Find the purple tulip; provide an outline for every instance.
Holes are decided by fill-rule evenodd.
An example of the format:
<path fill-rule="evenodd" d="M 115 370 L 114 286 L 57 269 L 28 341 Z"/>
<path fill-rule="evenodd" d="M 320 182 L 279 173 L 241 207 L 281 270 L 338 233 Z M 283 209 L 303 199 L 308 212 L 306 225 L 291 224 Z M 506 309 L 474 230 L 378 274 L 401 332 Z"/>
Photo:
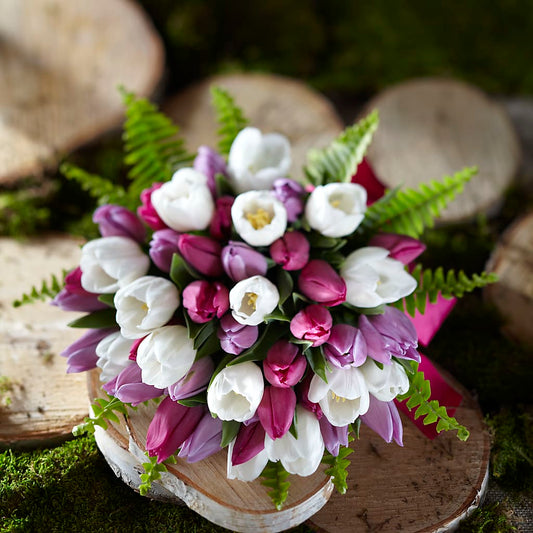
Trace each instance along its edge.
<path fill-rule="evenodd" d="M 356 327 L 346 324 L 339 324 L 332 327 L 330 336 L 327 342 L 324 346 L 323 351 L 326 358 L 333 366 L 340 368 L 351 365 L 356 366 L 360 366 L 365 362 L 367 355 L 367 349 L 366 342 L 362 333 Z"/>
<path fill-rule="evenodd" d="M 280 438 L 288 432 L 292 423 L 296 406 L 296 394 L 292 388 L 284 388 L 268 386 L 264 390 L 263 396 L 257 410 L 261 424 L 271 439 L 275 439 Z"/>
<path fill-rule="evenodd" d="M 263 363 L 263 370 L 265 377 L 270 384 L 276 387 L 288 388 L 297 384 L 302 377 L 306 369 L 307 361 L 298 346 L 283 339 L 278 341 L 268 350 L 267 355 Z"/>
<path fill-rule="evenodd" d="M 133 212 L 126 208 L 121 206 L 108 204 L 98 207 L 94 212 L 92 219 L 94 223 L 98 224 L 100 233 L 103 237 L 116 236 L 120 236 L 127 237 L 140 243 L 144 242 L 146 235 L 146 231 L 144 226 L 137 216 Z"/>
<path fill-rule="evenodd" d="M 218 282 L 210 282 L 203 280 L 199 280 L 191 283 L 183 290 L 182 297 L 183 306 L 187 309 L 187 313 L 194 322 L 199 323 L 209 322 L 216 317 L 221 318 L 229 308 L 229 291 L 224 285 Z"/>
<path fill-rule="evenodd" d="M 390 233 L 378 233 L 370 240 L 368 246 L 374 246 L 384 248 L 390 251 L 389 257 L 397 260 L 406 265 L 410 263 L 425 251 L 426 247 L 422 242 L 408 236 Z"/>
<path fill-rule="evenodd" d="M 163 390 L 142 382 L 141 369 L 136 363 L 132 363 L 118 374 L 114 379 L 102 386 L 105 391 L 114 396 L 124 403 L 129 403 L 135 406 L 145 401 L 162 396 Z"/>
<path fill-rule="evenodd" d="M 91 329 L 67 348 L 62 351 L 60 355 L 67 358 L 67 373 L 74 373 L 86 371 L 95 368 L 98 360 L 96 353 L 96 348 L 100 341 L 115 331 L 114 329 Z"/>
<path fill-rule="evenodd" d="M 264 449 L 265 431 L 260 422 L 255 422 L 247 425 L 242 424 L 234 444 L 231 460 L 232 466 L 237 466 L 246 462 L 253 458 Z"/>
<path fill-rule="evenodd" d="M 194 363 L 188 373 L 184 377 L 174 384 L 168 387 L 168 393 L 171 399 L 176 401 L 193 396 L 207 389 L 207 386 L 214 370 L 214 365 L 212 359 L 209 357 L 203 357 Z"/>
<path fill-rule="evenodd" d="M 187 262 L 200 273 L 210 277 L 219 277 L 224 273 L 220 256 L 222 249 L 220 244 L 212 238 L 190 234 L 181 234 L 178 240 L 178 245 L 180 253 Z"/>
<path fill-rule="evenodd" d="M 304 190 L 303 186 L 296 181 L 286 178 L 279 178 L 274 181 L 273 186 L 273 192 L 275 197 L 283 203 L 287 212 L 287 219 L 289 222 L 293 222 L 297 220 L 299 215 L 303 212 L 304 206 L 303 198 Z"/>
<path fill-rule="evenodd" d="M 327 261 L 317 259 L 309 262 L 303 269 L 298 279 L 298 284 L 302 293 L 309 298 L 317 302 L 327 306 L 335 306 L 343 303 L 346 299 L 346 285 L 344 281 Z"/>
<path fill-rule="evenodd" d="M 385 340 L 366 315 L 361 315 L 359 318 L 358 324 L 360 332 L 363 336 L 367 349 L 367 355 L 376 361 L 383 364 L 391 365 L 391 355 L 387 348 Z"/>
<path fill-rule="evenodd" d="M 178 454 L 179 457 L 186 458 L 188 463 L 192 463 L 200 461 L 216 453 L 221 450 L 220 444 L 222 435 L 222 421 L 218 418 L 213 418 L 210 412 L 206 409 L 202 418 L 188 439 L 185 440 Z"/>
<path fill-rule="evenodd" d="M 220 341 L 221 347 L 226 353 L 238 355 L 243 351 L 251 347 L 256 341 L 258 337 L 258 326 L 249 326 L 241 324 L 234 319 L 232 315 L 228 313 L 221 318 L 217 335 Z"/>
<path fill-rule="evenodd" d="M 209 231 L 212 237 L 218 240 L 228 240 L 231 234 L 232 228 L 231 208 L 235 199 L 230 196 L 223 196 L 215 200 L 215 212 L 211 221 Z"/>
<path fill-rule="evenodd" d="M 156 230 L 164 229 L 168 227 L 162 220 L 157 213 L 151 202 L 151 196 L 153 192 L 161 187 L 164 183 L 154 183 L 151 187 L 142 191 L 140 195 L 140 198 L 142 205 L 137 208 L 137 214 L 151 229 Z"/>
<path fill-rule="evenodd" d="M 303 309 L 293 317 L 290 323 L 290 330 L 293 335 L 299 339 L 312 341 L 312 346 L 318 346 L 324 344 L 329 338 L 332 326 L 332 317 L 329 311 L 323 306 L 314 304 L 310 305 Z"/>
<path fill-rule="evenodd" d="M 313 372 L 309 372 L 299 384 L 298 383 L 297 390 L 298 404 L 302 405 L 306 409 L 311 412 L 315 414 L 319 421 L 323 416 L 323 412 L 319 404 L 310 401 L 308 395 L 311 381 L 315 374 Z"/>
<path fill-rule="evenodd" d="M 270 247 L 270 254 L 272 258 L 277 264 L 281 265 L 283 269 L 290 271 L 302 269 L 307 263 L 309 259 L 310 246 L 305 236 L 301 233 L 297 231 L 288 231 L 280 238 L 275 241 Z"/>
<path fill-rule="evenodd" d="M 385 441 L 389 443 L 394 439 L 398 445 L 403 446 L 403 428 L 400 416 L 394 401 L 384 402 L 377 399 L 371 393 L 370 398 L 370 406 L 368 410 L 365 414 L 360 416 L 361 420 L 370 428 L 381 436 Z"/>
<path fill-rule="evenodd" d="M 193 163 L 193 168 L 207 177 L 207 184 L 214 198 L 216 195 L 216 182 L 215 178 L 217 174 L 227 175 L 227 170 L 225 160 L 219 153 L 207 146 L 200 146 L 196 157 Z"/>
<path fill-rule="evenodd" d="M 204 413 L 204 407 L 186 407 L 174 401 L 169 397 L 166 397 L 159 405 L 149 425 L 146 440 L 146 448 L 150 456 L 157 456 L 157 462 L 161 463 L 177 451 L 177 450 L 191 435 L 196 428 Z"/>
<path fill-rule="evenodd" d="M 78 267 L 66 275 L 64 288 L 56 295 L 51 304 L 58 307 L 64 311 L 79 311 L 90 312 L 107 308 L 106 304 L 98 300 L 98 294 L 87 292 L 81 285 L 81 279 L 82 273 L 80 267 Z"/>
<path fill-rule="evenodd" d="M 348 425 L 340 427 L 333 426 L 327 419 L 326 417 L 319 418 L 320 429 L 326 449 L 334 456 L 338 456 L 341 444 L 343 446 L 348 446 L 348 433 L 349 427 Z"/>
<path fill-rule="evenodd" d="M 154 231 L 150 244 L 149 255 L 156 266 L 165 273 L 169 273 L 171 269 L 172 259 L 174 254 L 179 252 L 178 242 L 180 234 L 170 228 Z"/>
<path fill-rule="evenodd" d="M 255 275 L 265 276 L 268 267 L 266 259 L 263 255 L 249 246 L 242 242 L 234 241 L 229 241 L 227 246 L 222 249 L 221 258 L 223 267 L 227 275 L 235 282 L 237 282 Z"/>

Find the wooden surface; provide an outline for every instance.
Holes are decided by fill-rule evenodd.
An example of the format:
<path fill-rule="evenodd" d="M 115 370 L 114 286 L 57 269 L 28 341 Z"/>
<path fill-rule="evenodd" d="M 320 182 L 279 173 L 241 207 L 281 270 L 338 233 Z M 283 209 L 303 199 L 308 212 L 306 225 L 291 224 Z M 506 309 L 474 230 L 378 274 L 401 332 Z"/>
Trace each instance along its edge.
<path fill-rule="evenodd" d="M 210 86 L 216 85 L 228 90 L 250 121 L 250 125 L 259 128 L 265 133 L 278 132 L 287 136 L 291 142 L 292 157 L 291 178 L 303 179 L 302 167 L 306 162 L 306 154 L 310 148 L 320 148 L 325 146 L 343 130 L 343 124 L 329 100 L 299 81 L 281 76 L 258 74 L 236 74 L 215 76 L 190 87 L 169 100 L 164 107 L 164 111 L 179 125 L 190 150 L 194 150 L 201 145 L 216 147 L 217 139 L 217 125 L 211 103 Z"/>
<path fill-rule="evenodd" d="M 442 212 L 441 222 L 465 221 L 480 213 L 484 213 L 498 207 L 504 192 L 514 178 L 520 162 L 520 147 L 514 129 L 502 106 L 476 88 L 458 81 L 428 78 L 404 82 L 380 93 L 366 104 L 364 113 L 377 108 L 380 114 L 380 123 L 368 153 L 368 159 L 377 176 L 389 188 L 398 186 L 415 187 L 432 179 L 437 179 L 460 170 L 466 166 L 478 166 L 479 172 L 465 188 L 464 192 Z"/>
<path fill-rule="evenodd" d="M 121 123 L 123 116 L 123 108 L 117 88 L 120 84 L 140 95 L 147 95 L 151 93 L 161 77 L 164 60 L 161 42 L 145 15 L 135 3 L 129 0 L 1 0 L 0 5 L 0 185 L 26 175 L 39 173 L 43 168 L 54 165 L 62 155 Z"/>
<path fill-rule="evenodd" d="M 69 238 L 48 236 L 31 241 L 20 242 L 7 238 L 0 238 L 0 262 L 2 266 L 2 275 L 0 281 L 0 376 L 8 377 L 13 389 L 3 394 L 0 404 L 0 447 L 51 444 L 70 435 L 72 427 L 80 422 L 87 413 L 87 399 L 85 389 L 85 376 L 77 374 L 66 375 L 66 360 L 58 354 L 82 334 L 83 330 L 68 329 L 66 323 L 80 315 L 73 313 L 66 313 L 44 302 L 15 308 L 11 306 L 12 301 L 31 289 L 32 285 L 39 285 L 42 279 L 49 279 L 52 273 L 60 276 L 63 268 L 70 269 L 79 262 L 79 242 Z M 8 396 L 12 403 L 6 407 L 5 402 Z"/>
<path fill-rule="evenodd" d="M 484 294 L 499 310 L 504 320 L 504 332 L 515 340 L 533 346 L 533 330 L 532 326 L 533 314 L 533 211 L 514 222 L 502 236 L 499 243 L 492 254 L 486 268 L 498 274 L 499 282 L 484 288 Z"/>

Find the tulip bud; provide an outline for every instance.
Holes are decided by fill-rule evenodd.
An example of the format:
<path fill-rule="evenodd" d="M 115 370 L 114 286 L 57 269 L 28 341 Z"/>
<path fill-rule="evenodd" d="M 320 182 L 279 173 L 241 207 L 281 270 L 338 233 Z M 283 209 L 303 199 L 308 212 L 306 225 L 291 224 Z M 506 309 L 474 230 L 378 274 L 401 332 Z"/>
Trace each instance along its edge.
<path fill-rule="evenodd" d="M 296 394 L 292 388 L 284 388 L 268 386 L 264 389 L 263 396 L 257 410 L 260 422 L 271 439 L 281 438 L 289 430 L 293 420 L 296 406 Z"/>
<path fill-rule="evenodd" d="M 298 279 L 298 284 L 302 293 L 309 298 L 317 302 L 327 306 L 335 306 L 344 302 L 346 298 L 346 285 L 344 281 L 331 266 L 326 261 L 320 260 L 311 260 L 303 269 Z"/>
<path fill-rule="evenodd" d="M 204 280 L 199 280 L 191 283 L 184 289 L 182 295 L 183 305 L 187 310 L 188 314 L 193 321 L 197 323 L 203 323 L 208 322 L 216 317 L 219 318 L 225 314 L 229 307 L 229 291 L 224 285 L 218 282 L 211 283 Z"/>
<path fill-rule="evenodd" d="M 236 241 L 229 241 L 228 245 L 222 249 L 221 258 L 223 267 L 226 273 L 233 281 L 237 282 L 255 275 L 265 276 L 267 271 L 267 262 L 265 257 L 260 253 L 244 243 Z"/>
<path fill-rule="evenodd" d="M 132 363 L 119 373 L 115 379 L 102 386 L 102 388 L 111 395 L 115 396 L 121 401 L 125 403 L 129 403 L 135 406 L 150 399 L 157 398 L 162 395 L 164 389 L 160 389 L 142 382 L 141 369 L 136 363 Z"/>
<path fill-rule="evenodd" d="M 351 365 L 355 366 L 359 366 L 365 362 L 367 355 L 367 348 L 364 336 L 356 327 L 345 324 L 339 324 L 332 327 L 330 336 L 326 344 L 324 344 L 323 352 L 327 360 L 333 365 L 339 368 Z"/>
<path fill-rule="evenodd" d="M 213 418 L 206 408 L 204 414 L 194 431 L 191 434 L 183 443 L 178 454 L 178 457 L 186 458 L 188 463 L 194 463 L 202 460 L 216 453 L 221 450 L 220 444 L 222 435 L 222 421 L 217 418 Z"/>
<path fill-rule="evenodd" d="M 81 285 L 82 272 L 79 266 L 66 275 L 64 288 L 56 295 L 51 304 L 58 307 L 64 311 L 79 311 L 90 312 L 107 308 L 106 304 L 98 300 L 98 294 L 87 292 Z"/>
<path fill-rule="evenodd" d="M 324 306 L 316 305 L 310 305 L 303 309 L 293 317 L 290 323 L 290 330 L 293 335 L 299 339 L 312 341 L 312 346 L 318 346 L 326 342 L 329 338 L 333 322 L 331 314 Z"/>
<path fill-rule="evenodd" d="M 403 427 L 400 416 L 394 401 L 387 402 L 378 400 L 371 393 L 370 398 L 370 407 L 366 413 L 360 417 L 361 421 L 383 438 L 386 442 L 390 443 L 394 439 L 399 446 L 403 446 Z"/>
<path fill-rule="evenodd" d="M 382 364 L 391 365 L 391 355 L 387 347 L 384 337 L 380 334 L 366 315 L 360 315 L 358 323 L 360 332 L 364 339 L 367 349 L 367 356 Z"/>
<path fill-rule="evenodd" d="M 194 160 L 193 164 L 193 168 L 207 177 L 207 184 L 211 193 L 215 197 L 216 195 L 216 182 L 215 178 L 217 174 L 227 175 L 227 170 L 224 158 L 214 150 L 207 146 L 199 146 L 197 155 Z"/>
<path fill-rule="evenodd" d="M 101 340 L 114 331 L 111 329 L 91 329 L 72 344 L 62 351 L 60 355 L 67 358 L 67 373 L 74 373 L 86 371 L 95 368 L 98 358 L 96 352 L 96 348 Z"/>
<path fill-rule="evenodd" d="M 132 340 L 124 338 L 119 332 L 114 332 L 102 339 L 96 347 L 96 353 L 98 356 L 97 366 L 102 369 L 100 376 L 100 381 L 107 382 L 115 377 L 131 363 L 129 356 Z"/>
<path fill-rule="evenodd" d="M 288 388 L 297 384 L 304 374 L 307 364 L 306 358 L 302 354 L 298 346 L 282 339 L 278 341 L 268 350 L 267 355 L 263 363 L 263 369 L 265 377 L 269 383 L 276 387 Z"/>
<path fill-rule="evenodd" d="M 405 235 L 389 233 L 378 233 L 372 237 L 369 243 L 369 246 L 380 247 L 389 250 L 389 257 L 398 261 L 406 265 L 412 262 L 421 254 L 425 251 L 426 247 L 422 242 L 418 240 Z"/>
<path fill-rule="evenodd" d="M 222 249 L 221 245 L 216 241 L 208 237 L 189 234 L 181 234 L 178 240 L 178 245 L 180 253 L 187 262 L 200 273 L 210 277 L 218 277 L 222 275 L 223 271 L 221 259 L 220 257 Z"/>
<path fill-rule="evenodd" d="M 258 337 L 258 326 L 250 326 L 239 323 L 233 317 L 230 312 L 221 318 L 220 323 L 220 327 L 217 333 L 222 349 L 227 353 L 238 355 L 246 349 L 251 347 L 256 341 Z"/>
<path fill-rule="evenodd" d="M 223 196 L 215 200 L 215 211 L 210 224 L 209 232 L 212 237 L 218 240 L 226 240 L 230 237 L 232 230 L 231 208 L 233 204 L 234 198 L 230 196 Z"/>
<path fill-rule="evenodd" d="M 171 268 L 172 260 L 174 254 L 179 252 L 178 242 L 180 234 L 171 229 L 167 228 L 153 233 L 149 251 L 150 257 L 156 266 L 165 273 L 169 273 Z"/>
<path fill-rule="evenodd" d="M 187 374 L 175 383 L 168 387 L 168 393 L 171 398 L 176 401 L 193 396 L 205 390 L 214 370 L 214 365 L 212 359 L 209 357 L 203 357 L 194 363 Z"/>
<path fill-rule="evenodd" d="M 114 236 L 121 236 L 130 238 L 135 241 L 143 244 L 146 234 L 144 226 L 134 213 L 128 209 L 124 207 L 116 205 L 102 205 L 96 209 L 93 215 L 93 222 L 98 224 L 100 233 L 103 237 Z"/>
<path fill-rule="evenodd" d="M 323 417 L 319 419 L 320 428 L 326 449 L 335 457 L 339 455 L 340 446 L 348 446 L 348 435 L 349 425 L 338 427 L 334 426 L 328 421 L 326 417 Z"/>
<path fill-rule="evenodd" d="M 151 197 L 153 192 L 160 188 L 164 183 L 154 183 L 151 187 L 144 190 L 140 193 L 140 198 L 142 205 L 137 208 L 137 214 L 152 230 L 161 230 L 168 227 L 163 221 L 156 211 L 152 203 Z"/>
<path fill-rule="evenodd" d="M 288 231 L 280 238 L 275 241 L 270 247 L 270 255 L 275 262 L 283 267 L 283 269 L 290 271 L 302 269 L 307 263 L 309 259 L 310 246 L 309 243 L 303 234 L 297 231 Z"/>
<path fill-rule="evenodd" d="M 242 424 L 232 448 L 231 460 L 232 466 L 238 466 L 252 459 L 253 458 L 264 449 L 265 431 L 260 422 L 255 422 L 248 425 Z"/>
<path fill-rule="evenodd" d="M 303 199 L 304 189 L 302 185 L 296 181 L 286 178 L 279 178 L 273 182 L 273 192 L 275 197 L 283 203 L 287 211 L 287 219 L 289 222 L 293 222 L 297 220 L 299 216 L 303 211 L 304 206 Z"/>

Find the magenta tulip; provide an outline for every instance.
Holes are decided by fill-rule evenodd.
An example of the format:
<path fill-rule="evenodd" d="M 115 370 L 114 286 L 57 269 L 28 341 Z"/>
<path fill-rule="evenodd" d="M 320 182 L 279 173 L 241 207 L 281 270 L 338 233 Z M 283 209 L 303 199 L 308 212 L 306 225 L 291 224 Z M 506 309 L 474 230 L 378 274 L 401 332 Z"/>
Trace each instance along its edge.
<path fill-rule="evenodd" d="M 374 246 L 384 248 L 390 251 L 389 257 L 397 260 L 407 265 L 416 259 L 419 255 L 425 251 L 426 247 L 423 243 L 418 240 L 405 235 L 389 233 L 378 233 L 370 240 L 368 246 Z"/>
<path fill-rule="evenodd" d="M 98 224 L 100 233 L 103 237 L 116 236 L 120 236 L 127 237 L 140 243 L 144 242 L 146 235 L 146 231 L 144 226 L 137 216 L 133 212 L 126 208 L 121 206 L 108 204 L 98 207 L 94 212 L 92 219 L 94 223 Z"/>
<path fill-rule="evenodd" d="M 304 207 L 303 199 L 304 189 L 301 184 L 293 180 L 286 178 L 279 178 L 274 181 L 273 186 L 273 192 L 275 197 L 283 203 L 287 212 L 287 218 L 288 222 L 295 222 L 303 211 Z"/>
<path fill-rule="evenodd" d="M 81 279 L 82 273 L 79 266 L 66 275 L 64 288 L 56 295 L 51 304 L 65 311 L 80 311 L 89 312 L 107 308 L 106 304 L 98 300 L 98 294 L 87 292 L 81 285 Z"/>
<path fill-rule="evenodd" d="M 224 285 L 218 282 L 210 282 L 203 280 L 199 280 L 191 283 L 183 290 L 182 297 L 182 303 L 191 319 L 197 323 L 203 323 L 208 322 L 215 318 L 221 318 L 229 308 L 229 291 Z"/>
<path fill-rule="evenodd" d="M 91 329 L 64 350 L 62 351 L 60 355 L 67 358 L 67 373 L 78 373 L 96 368 L 98 357 L 96 353 L 96 348 L 100 341 L 115 331 L 114 329 Z"/>
<path fill-rule="evenodd" d="M 203 357 L 194 363 L 186 376 L 168 387 L 168 393 L 171 399 L 176 401 L 193 396 L 207 389 L 207 386 L 214 370 L 214 363 L 210 357 Z"/>
<path fill-rule="evenodd" d="M 290 330 L 293 335 L 299 339 L 311 341 L 313 346 L 318 346 L 324 344 L 328 339 L 330 335 L 332 326 L 332 317 L 329 311 L 325 307 L 315 304 L 308 306 L 295 315 L 290 322 Z"/>
<path fill-rule="evenodd" d="M 282 237 L 276 240 L 270 247 L 270 254 L 272 258 L 277 264 L 281 265 L 283 269 L 290 271 L 302 269 L 307 263 L 309 259 L 310 246 L 305 236 L 301 233 L 297 231 L 290 231 L 285 233 Z"/>
<path fill-rule="evenodd" d="M 164 183 L 154 183 L 151 187 L 142 191 L 140 195 L 140 198 L 142 205 L 137 208 L 137 214 L 151 229 L 156 230 L 164 229 L 168 227 L 162 220 L 157 213 L 151 202 L 151 196 L 153 192 L 161 187 Z"/>
<path fill-rule="evenodd" d="M 256 341 L 258 337 L 258 326 L 252 326 L 244 325 L 236 321 L 229 312 L 220 319 L 220 326 L 217 333 L 222 349 L 227 353 L 238 355 L 243 351 L 251 347 Z"/>
<path fill-rule="evenodd" d="M 335 306 L 343 303 L 346 299 L 346 285 L 344 281 L 336 271 L 326 261 L 317 259 L 309 262 L 303 269 L 298 279 L 298 284 L 302 293 L 309 298 L 317 302 L 327 306 Z"/>
<path fill-rule="evenodd" d="M 197 155 L 193 163 L 193 168 L 207 177 L 207 184 L 214 198 L 216 195 L 216 182 L 215 178 L 217 174 L 227 175 L 227 170 L 225 160 L 219 153 L 207 146 L 200 146 L 198 149 Z"/>
<path fill-rule="evenodd" d="M 212 237 L 218 240 L 228 240 L 231 234 L 232 228 L 231 208 L 233 204 L 234 198 L 230 196 L 223 196 L 215 200 L 215 212 L 211 221 L 209 231 Z"/>
<path fill-rule="evenodd" d="M 356 366 L 360 366 L 365 362 L 367 355 L 367 349 L 366 342 L 363 335 L 356 327 L 346 324 L 339 324 L 332 327 L 330 336 L 326 344 L 324 344 L 323 351 L 326 358 L 332 365 L 339 368 L 351 365 Z"/>
<path fill-rule="evenodd" d="M 265 434 L 265 430 L 260 422 L 255 422 L 247 425 L 242 424 L 234 444 L 231 460 L 232 465 L 235 466 L 245 463 L 254 457 L 264 449 Z"/>
<path fill-rule="evenodd" d="M 349 427 L 348 425 L 339 427 L 332 425 L 325 416 L 319 419 L 320 428 L 322 436 L 326 449 L 334 456 L 338 456 L 341 444 L 343 446 L 348 446 L 348 433 Z"/>
<path fill-rule="evenodd" d="M 315 414 L 319 421 L 323 416 L 323 412 L 318 403 L 312 402 L 309 399 L 308 395 L 311 381 L 315 374 L 310 371 L 298 385 L 296 389 L 298 400 L 298 404 L 300 404 L 306 409 L 311 412 Z"/>
<path fill-rule="evenodd" d="M 403 428 L 400 416 L 394 401 L 386 402 L 378 400 L 371 394 L 370 397 L 370 405 L 368 410 L 365 414 L 360 416 L 361 421 L 382 437 L 385 441 L 389 443 L 394 439 L 398 445 L 403 446 Z"/>
<path fill-rule="evenodd" d="M 290 428 L 294 417 L 294 413 L 296 406 L 296 394 L 292 388 L 284 388 L 268 386 L 264 390 L 263 396 L 257 410 L 260 422 L 271 439 L 281 438 Z"/>
<path fill-rule="evenodd" d="M 102 388 L 111 395 L 115 396 L 121 401 L 125 403 L 129 403 L 135 406 L 145 401 L 161 396 L 163 390 L 142 382 L 141 373 L 141 369 L 136 363 L 132 363 L 118 374 L 113 380 L 103 385 Z"/>
<path fill-rule="evenodd" d="M 187 262 L 200 273 L 210 277 L 219 277 L 224 273 L 220 256 L 222 249 L 220 244 L 212 238 L 190 234 L 181 234 L 178 240 L 178 245 L 180 253 Z"/>
<path fill-rule="evenodd" d="M 170 228 L 154 231 L 149 246 L 149 253 L 150 257 L 156 266 L 165 273 L 170 273 L 172 261 L 174 253 L 179 253 L 178 241 L 180 236 L 180 234 Z"/>
<path fill-rule="evenodd" d="M 213 418 L 209 411 L 205 409 L 204 414 L 197 426 L 188 439 L 184 441 L 178 454 L 179 457 L 186 458 L 188 463 L 194 463 L 202 460 L 216 453 L 221 450 L 220 446 L 222 434 L 222 421 L 218 418 Z"/>
<path fill-rule="evenodd" d="M 302 377 L 306 369 L 307 361 L 298 346 L 283 339 L 278 341 L 268 350 L 267 355 L 263 363 L 263 370 L 265 377 L 270 384 L 276 387 L 288 388 L 297 384 Z"/>
<path fill-rule="evenodd" d="M 265 276 L 268 267 L 266 259 L 263 255 L 249 246 L 242 242 L 234 241 L 229 241 L 227 246 L 222 249 L 221 258 L 223 267 L 227 275 L 235 282 L 237 282 L 255 275 Z"/>

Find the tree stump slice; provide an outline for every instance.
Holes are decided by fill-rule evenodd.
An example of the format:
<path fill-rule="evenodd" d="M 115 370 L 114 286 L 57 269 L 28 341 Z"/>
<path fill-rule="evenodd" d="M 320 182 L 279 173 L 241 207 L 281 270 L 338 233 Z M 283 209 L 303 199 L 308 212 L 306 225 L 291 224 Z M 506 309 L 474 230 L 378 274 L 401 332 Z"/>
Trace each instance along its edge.
<path fill-rule="evenodd" d="M 12 308 L 12 302 L 34 286 L 40 287 L 42 279 L 50 279 L 51 272 L 61 277 L 62 269 L 70 269 L 79 263 L 79 241 L 61 236 L 48 236 L 22 243 L 8 238 L 0 238 L 0 259 L 2 266 L 2 276 L 0 282 L 0 375 L 8 379 L 11 389 L 2 394 L 0 401 L 0 447 L 44 445 L 52 445 L 70 435 L 73 426 L 81 422 L 88 412 L 84 375 L 66 375 L 66 361 L 58 354 L 78 338 L 83 331 L 71 329 L 66 326 L 68 314 L 46 302 L 25 305 L 18 308 Z M 81 314 L 71 313 L 71 319 L 77 318 Z M 8 396 L 12 403 L 6 405 Z"/>
<path fill-rule="evenodd" d="M 368 160 L 379 179 L 389 188 L 400 186 L 417 188 L 420 184 L 452 174 L 467 166 L 478 166 L 479 172 L 465 187 L 464 191 L 441 214 L 440 221 L 451 223 L 469 220 L 477 214 L 495 210 L 500 204 L 505 190 L 514 178 L 520 163 L 520 145 L 514 129 L 503 107 L 476 88 L 458 81 L 441 79 L 419 79 L 398 84 L 380 93 L 365 106 L 365 113 L 378 108 L 380 115 L 380 124 L 368 152 Z"/>
<path fill-rule="evenodd" d="M 487 270 L 494 272 L 500 277 L 498 282 L 488 286 L 484 289 L 484 295 L 497 307 L 505 321 L 503 332 L 516 341 L 533 346 L 533 332 L 532 328 L 533 306 L 533 212 L 530 212 L 516 221 L 505 231 L 487 264 Z"/>
<path fill-rule="evenodd" d="M 260 129 L 265 133 L 276 132 L 284 134 L 291 141 L 292 161 L 290 173 L 292 178 L 299 179 L 303 177 L 302 168 L 306 162 L 306 155 L 309 149 L 324 147 L 341 132 L 344 126 L 329 100 L 299 81 L 280 76 L 260 74 L 237 74 L 215 76 L 191 86 L 168 101 L 163 110 L 179 125 L 190 150 L 195 150 L 201 145 L 206 145 L 216 148 L 218 140 L 215 114 L 211 104 L 210 87 L 216 85 L 228 90 L 250 121 L 250 125 Z"/>
<path fill-rule="evenodd" d="M 164 60 L 163 49 L 159 38 L 146 17 L 137 5 L 129 0 L 69 0 L 3 0 L 0 4 L 0 183 L 7 183 L 30 174 L 39 174 L 44 168 L 53 167 L 64 152 L 74 149 L 121 123 L 123 119 L 123 106 L 117 88 L 121 85 L 141 95 L 150 95 L 162 75 Z"/>

